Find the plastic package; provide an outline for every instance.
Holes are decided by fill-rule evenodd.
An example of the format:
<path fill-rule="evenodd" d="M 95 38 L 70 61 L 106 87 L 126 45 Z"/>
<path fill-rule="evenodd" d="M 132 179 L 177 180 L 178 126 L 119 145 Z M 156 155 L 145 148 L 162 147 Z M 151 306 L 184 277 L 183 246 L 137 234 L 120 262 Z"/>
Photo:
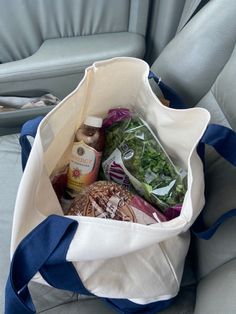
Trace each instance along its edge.
<path fill-rule="evenodd" d="M 181 173 L 173 163 L 167 154 L 159 141 L 146 122 L 136 113 L 131 112 L 127 109 L 122 109 L 118 108 L 108 112 L 108 117 L 104 120 L 105 134 L 105 148 L 103 154 L 102 168 L 104 177 L 108 180 L 114 181 L 131 190 L 134 190 L 152 204 L 158 207 L 166 214 L 167 218 L 171 219 L 179 215 L 186 190 L 185 184 Z M 115 120 L 116 115 L 119 119 Z"/>
<path fill-rule="evenodd" d="M 74 200 L 68 212 L 68 215 L 90 216 L 91 217 L 104 218 L 137 223 L 148 225 L 164 221 L 166 220 L 165 216 L 140 197 L 132 193 L 125 188 L 113 182 L 103 181 L 98 181 L 81 191 Z"/>

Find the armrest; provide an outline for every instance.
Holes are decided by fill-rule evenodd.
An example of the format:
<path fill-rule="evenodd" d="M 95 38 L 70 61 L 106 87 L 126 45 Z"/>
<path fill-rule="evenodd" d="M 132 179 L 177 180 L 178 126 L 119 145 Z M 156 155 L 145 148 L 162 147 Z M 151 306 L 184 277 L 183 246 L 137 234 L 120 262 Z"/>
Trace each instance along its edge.
<path fill-rule="evenodd" d="M 67 38 L 61 38 L 46 40 L 41 46 L 38 51 L 31 56 L 22 60 L 6 63 L 0 65 L 0 83 L 11 82 L 32 79 L 45 78 L 75 73 L 82 71 L 94 61 L 120 56 L 130 56 L 142 58 L 145 51 L 145 40 L 142 35 L 126 32 L 119 33 L 113 33 L 92 35 Z"/>
<path fill-rule="evenodd" d="M 38 116 L 42 116 L 46 115 L 49 111 L 53 109 L 55 106 L 51 105 L 53 106 L 48 106 L 29 109 L 22 109 L 14 111 L 0 113 L 0 136 L 2 135 L 11 134 L 19 132 L 21 127 L 25 122 L 34 118 Z"/>

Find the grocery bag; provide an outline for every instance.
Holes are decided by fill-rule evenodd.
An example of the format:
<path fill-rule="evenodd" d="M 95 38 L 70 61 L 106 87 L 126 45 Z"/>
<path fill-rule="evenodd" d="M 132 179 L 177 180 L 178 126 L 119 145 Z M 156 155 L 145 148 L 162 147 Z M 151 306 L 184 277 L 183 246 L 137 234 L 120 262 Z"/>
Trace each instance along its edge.
<path fill-rule="evenodd" d="M 197 150 L 201 139 L 207 128 L 210 118 L 209 112 L 203 108 L 175 109 L 164 106 L 153 92 L 149 83 L 150 70 L 147 62 L 134 58 L 123 57 L 97 62 L 87 68 L 83 79 L 75 90 L 70 94 L 45 117 L 41 121 L 20 183 L 15 206 L 11 248 L 12 260 L 11 269 L 6 289 L 6 313 L 36 313 L 26 286 L 30 280 L 53 286 L 57 288 L 100 297 L 122 313 L 155 313 L 169 305 L 178 293 L 190 240 L 189 230 L 204 206 L 204 166 Z M 160 141 L 173 162 L 187 172 L 187 189 L 181 211 L 179 216 L 171 220 L 150 225 L 142 225 L 137 223 L 82 216 L 65 216 L 51 183 L 50 175 L 68 161 L 75 133 L 88 114 L 105 118 L 109 108 L 129 108 L 138 112 L 148 124 Z M 165 89 L 166 95 L 171 94 L 170 90 Z"/>

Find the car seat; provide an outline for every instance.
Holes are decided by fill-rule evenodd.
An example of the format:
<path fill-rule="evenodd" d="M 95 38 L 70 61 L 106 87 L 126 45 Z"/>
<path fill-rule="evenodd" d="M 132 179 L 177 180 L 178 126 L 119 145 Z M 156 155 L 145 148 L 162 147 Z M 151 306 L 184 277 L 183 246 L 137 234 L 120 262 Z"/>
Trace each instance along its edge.
<path fill-rule="evenodd" d="M 176 90 L 190 107 L 196 106 L 203 107 L 209 110 L 211 114 L 211 123 L 222 124 L 236 130 L 236 108 L 234 104 L 234 97 L 236 97 L 236 82 L 234 78 L 236 66 L 236 51 L 235 47 L 236 31 L 236 2 L 232 0 L 212 0 L 201 10 L 169 44 L 152 66 L 152 71 L 158 73 L 164 81 Z M 193 314 L 231 314 L 236 313 L 236 301 L 234 297 L 236 288 L 236 248 L 235 241 L 236 237 L 235 218 L 231 219 L 221 226 L 213 237 L 209 241 L 193 239 L 190 255 L 194 265 L 196 284 L 196 299 Z M 236 207 L 236 187 L 235 183 L 236 172 L 230 164 L 222 159 L 212 150 L 208 149 L 206 159 L 206 183 L 205 192 L 206 196 L 205 217 L 206 225 L 211 226 L 224 212 Z M 188 313 L 183 309 L 179 312 L 173 309 L 173 313 Z M 153 88 L 157 88 L 153 83 Z"/>
<path fill-rule="evenodd" d="M 158 74 L 162 79 L 179 93 L 190 107 L 199 106 L 207 108 L 212 114 L 212 122 L 223 124 L 236 130 L 236 111 L 233 98 L 236 97 L 236 84 L 234 75 L 236 63 L 236 51 L 235 47 L 236 33 L 236 2 L 232 0 L 211 0 L 177 35 L 163 51 L 152 67 L 152 71 Z M 236 218 L 232 218 L 223 224 L 210 241 L 200 240 L 193 237 L 189 255 L 186 262 L 181 291 L 171 307 L 161 312 L 167 314 L 236 314 L 236 301 L 235 297 L 236 285 L 236 227 L 235 229 Z M 206 193 L 205 220 L 207 225 L 211 225 L 223 212 L 236 207 L 236 190 L 234 185 L 236 177 L 236 172 L 228 163 L 224 161 L 213 151 L 208 148 L 206 167 Z M 30 288 L 38 313 L 56 314 L 91 313 L 106 314 L 116 313 L 104 303 L 96 298 L 80 296 L 76 294 L 32 283 Z M 15 161 L 19 159 L 19 153 L 12 153 L 16 148 L 16 137 L 11 138 L 12 143 L 3 136 L 1 150 L 8 145 L 6 149 L 11 159 Z M 158 86 L 153 85 L 154 91 L 159 94 Z M 0 170 L 8 177 L 6 167 Z M 12 182 L 16 181 L 10 169 L 10 175 Z M 15 171 L 19 172 L 19 167 L 15 165 Z"/>

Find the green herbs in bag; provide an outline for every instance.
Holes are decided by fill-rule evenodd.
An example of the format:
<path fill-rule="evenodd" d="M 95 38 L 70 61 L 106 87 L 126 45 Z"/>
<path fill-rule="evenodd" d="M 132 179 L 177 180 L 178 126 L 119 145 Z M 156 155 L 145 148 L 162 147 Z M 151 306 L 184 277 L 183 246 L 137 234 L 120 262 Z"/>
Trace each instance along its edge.
<path fill-rule="evenodd" d="M 103 171 L 106 179 L 113 181 L 136 191 L 148 201 L 164 211 L 164 212 L 169 208 L 179 208 L 183 201 L 186 190 L 182 176 L 168 156 L 160 143 L 145 121 L 137 114 L 130 114 L 120 120 L 114 122 L 105 129 L 106 139 L 102 165 Z"/>

